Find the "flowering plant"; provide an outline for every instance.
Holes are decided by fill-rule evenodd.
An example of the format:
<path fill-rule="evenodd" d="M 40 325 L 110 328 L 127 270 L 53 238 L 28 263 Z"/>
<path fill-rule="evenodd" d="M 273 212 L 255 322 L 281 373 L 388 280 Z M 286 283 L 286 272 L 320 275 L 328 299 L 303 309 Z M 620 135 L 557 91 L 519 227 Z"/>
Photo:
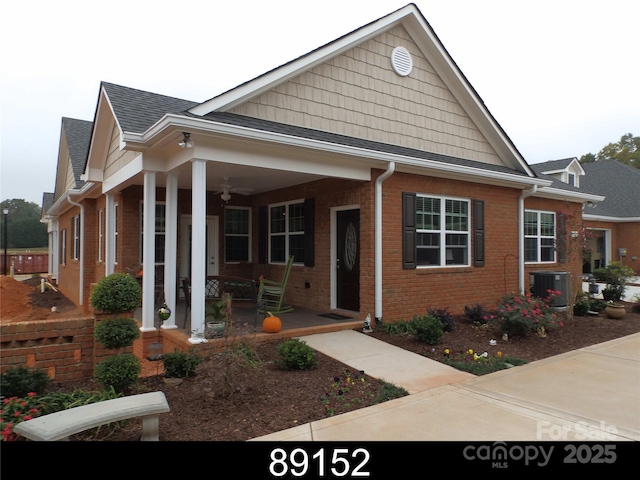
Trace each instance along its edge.
<path fill-rule="evenodd" d="M 370 383 L 366 380 L 363 370 L 356 374 L 351 374 L 348 370 L 344 370 L 342 376 L 335 376 L 328 392 L 327 392 L 319 398 L 325 408 L 325 414 L 330 417 L 336 413 L 342 413 L 348 411 L 354 405 L 359 405 L 363 400 L 373 397 Z"/>
<path fill-rule="evenodd" d="M 558 327 L 564 326 L 562 322 L 558 320 L 554 309 L 551 305 L 552 298 L 562 293 L 552 290 L 548 290 L 546 298 L 542 299 L 534 297 L 530 294 L 511 294 L 505 295 L 497 307 L 497 314 L 500 320 L 503 332 L 509 335 L 525 335 L 532 332 L 543 336 L 548 332 Z"/>
<path fill-rule="evenodd" d="M 0 429 L 2 436 L 2 441 L 14 441 L 19 436 L 12 431 L 16 424 L 34 418 L 39 415 L 42 405 L 38 400 L 35 392 L 31 392 L 24 398 L 15 397 L 3 398 L 0 413 L 1 414 Z"/>

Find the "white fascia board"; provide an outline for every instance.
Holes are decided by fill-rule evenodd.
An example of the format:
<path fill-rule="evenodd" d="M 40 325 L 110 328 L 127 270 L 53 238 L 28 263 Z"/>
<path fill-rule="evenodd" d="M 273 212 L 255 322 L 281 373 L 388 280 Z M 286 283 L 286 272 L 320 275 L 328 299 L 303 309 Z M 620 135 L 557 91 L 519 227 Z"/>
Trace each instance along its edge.
<path fill-rule="evenodd" d="M 141 153 L 134 158 L 123 167 L 115 172 L 115 173 L 102 181 L 102 192 L 104 195 L 144 170 L 143 159 L 143 154 Z"/>
<path fill-rule="evenodd" d="M 598 221 L 616 223 L 625 223 L 640 222 L 640 217 L 617 217 L 597 215 L 588 214 L 582 213 L 583 220 L 594 221 Z"/>
<path fill-rule="evenodd" d="M 231 125 L 197 118 L 168 114 L 142 134 L 134 133 L 124 133 L 124 140 L 134 148 L 147 144 L 152 144 L 167 132 L 173 130 L 219 134 L 237 137 L 242 139 L 268 142 L 286 146 L 311 149 L 334 154 L 356 157 L 375 162 L 382 162 L 382 165 L 371 165 L 377 168 L 386 168 L 386 164 L 392 161 L 399 165 L 404 165 L 422 170 L 423 174 L 429 171 L 436 171 L 464 176 L 468 179 L 479 178 L 484 179 L 484 183 L 509 184 L 517 188 L 524 186 L 537 185 L 541 187 L 551 185 L 551 181 L 538 178 L 505 173 L 411 157 L 310 139 L 292 136 L 239 126 Z"/>
<path fill-rule="evenodd" d="M 73 207 L 68 201 L 67 198 L 73 196 L 77 196 L 84 197 L 97 185 L 92 182 L 86 182 L 81 188 L 77 189 L 70 189 L 63 193 L 59 199 L 53 204 L 45 214 L 53 217 L 58 216 Z"/>
<path fill-rule="evenodd" d="M 267 91 L 307 70 L 312 68 L 352 48 L 362 42 L 378 35 L 382 30 L 401 22 L 406 16 L 417 15 L 414 5 L 410 5 L 399 10 L 326 45 L 243 84 L 198 105 L 190 109 L 190 113 L 202 116 L 214 111 L 224 112 L 244 102 L 248 99 Z"/>
<path fill-rule="evenodd" d="M 554 199 L 571 201 L 583 203 L 591 201 L 592 202 L 600 202 L 605 200 L 605 196 L 565 190 L 555 188 L 543 187 L 536 192 L 535 196 L 538 197 Z"/>

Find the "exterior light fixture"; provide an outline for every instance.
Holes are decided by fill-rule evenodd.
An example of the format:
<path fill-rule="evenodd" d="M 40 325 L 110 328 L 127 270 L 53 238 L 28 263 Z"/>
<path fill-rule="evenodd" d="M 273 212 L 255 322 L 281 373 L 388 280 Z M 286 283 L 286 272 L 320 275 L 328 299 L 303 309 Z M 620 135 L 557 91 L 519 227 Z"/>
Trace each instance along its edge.
<path fill-rule="evenodd" d="M 190 138 L 190 133 L 184 132 L 183 133 L 183 139 L 177 144 L 182 148 L 192 148 L 193 146 L 193 142 Z"/>

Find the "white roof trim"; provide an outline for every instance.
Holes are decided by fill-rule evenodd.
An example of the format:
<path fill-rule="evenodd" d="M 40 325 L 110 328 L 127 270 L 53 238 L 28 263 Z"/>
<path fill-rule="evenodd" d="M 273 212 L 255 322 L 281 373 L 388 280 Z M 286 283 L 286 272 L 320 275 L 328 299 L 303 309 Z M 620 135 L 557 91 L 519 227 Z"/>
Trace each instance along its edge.
<path fill-rule="evenodd" d="M 583 220 L 608 222 L 615 223 L 621 223 L 640 222 L 640 217 L 617 217 L 597 215 L 587 214 L 583 213 Z M 597 228 L 596 226 L 592 228 Z"/>
<path fill-rule="evenodd" d="M 537 190 L 535 196 L 538 197 L 566 200 L 580 202 L 600 202 L 605 200 L 604 196 L 586 193 L 578 191 L 573 191 L 560 189 L 549 187 L 544 187 Z"/>
<path fill-rule="evenodd" d="M 413 5 L 409 5 L 397 11 L 330 43 L 299 58 L 281 66 L 209 100 L 191 108 L 189 112 L 196 115 L 205 115 L 214 111 L 222 112 L 227 111 L 251 98 L 271 89 L 280 84 L 350 49 L 362 42 L 379 35 L 381 31 L 402 22 L 405 17 L 418 14 Z"/>
<path fill-rule="evenodd" d="M 524 186 L 537 185 L 542 187 L 552 185 L 551 181 L 535 177 L 531 177 L 478 168 L 464 166 L 394 154 L 317 140 L 309 139 L 208 120 L 172 114 L 168 114 L 142 134 L 125 132 L 122 139 L 126 146 L 135 149 L 143 145 L 148 147 L 165 136 L 166 132 L 188 130 L 193 134 L 198 132 L 228 135 L 250 140 L 263 141 L 294 147 L 307 148 L 331 153 L 358 157 L 375 162 L 388 162 L 393 161 L 400 165 L 422 169 L 425 173 L 429 170 L 444 172 L 489 180 L 487 183 L 510 184 L 517 188 Z M 371 165 L 377 168 L 387 168 L 379 165 Z"/>

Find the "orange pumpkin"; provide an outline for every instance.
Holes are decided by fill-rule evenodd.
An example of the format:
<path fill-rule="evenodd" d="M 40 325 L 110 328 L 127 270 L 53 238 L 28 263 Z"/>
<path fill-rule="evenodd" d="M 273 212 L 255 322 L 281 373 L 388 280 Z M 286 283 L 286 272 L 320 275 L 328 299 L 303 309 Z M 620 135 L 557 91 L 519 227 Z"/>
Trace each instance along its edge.
<path fill-rule="evenodd" d="M 267 333 L 278 333 L 282 327 L 282 323 L 280 318 L 275 316 L 270 312 L 266 312 L 270 315 L 263 320 L 263 331 Z"/>

